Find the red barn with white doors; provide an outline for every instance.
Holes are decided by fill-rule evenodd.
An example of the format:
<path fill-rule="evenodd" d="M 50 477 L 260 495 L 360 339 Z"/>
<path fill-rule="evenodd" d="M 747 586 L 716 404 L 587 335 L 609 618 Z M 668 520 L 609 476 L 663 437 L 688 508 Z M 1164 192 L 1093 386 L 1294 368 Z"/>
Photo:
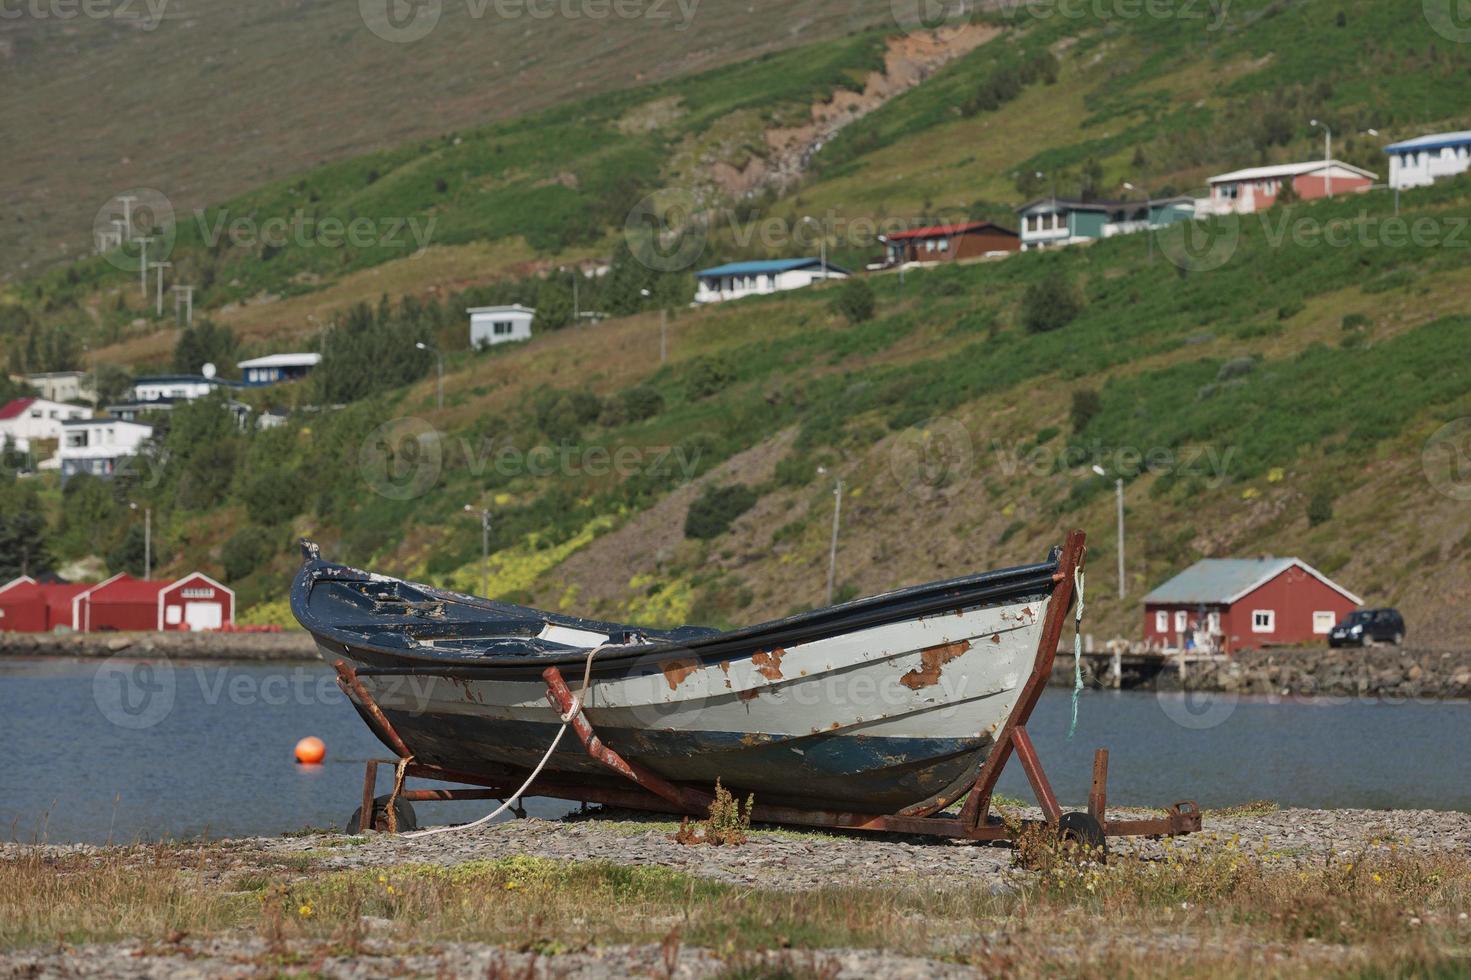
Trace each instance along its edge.
<path fill-rule="evenodd" d="M 1196 563 L 1145 596 L 1145 637 L 1150 646 L 1166 649 L 1212 649 L 1223 652 L 1271 646 L 1323 642 L 1335 623 L 1362 604 L 1362 600 L 1299 559 L 1265 557 L 1257 559 L 1207 559 Z"/>
<path fill-rule="evenodd" d="M 203 574 L 196 572 L 174 581 L 142 580 L 126 575 L 118 576 L 78 596 L 78 629 L 85 632 L 107 630 L 130 631 L 198 631 L 217 630 L 233 624 L 234 593 L 226 587 Z"/>

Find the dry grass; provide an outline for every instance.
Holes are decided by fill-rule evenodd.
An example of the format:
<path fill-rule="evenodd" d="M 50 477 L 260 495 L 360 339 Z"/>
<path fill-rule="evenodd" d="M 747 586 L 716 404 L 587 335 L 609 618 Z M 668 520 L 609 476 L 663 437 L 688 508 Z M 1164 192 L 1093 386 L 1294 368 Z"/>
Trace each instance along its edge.
<path fill-rule="evenodd" d="M 1167 848 L 1163 860 L 1116 858 L 1107 866 L 1050 855 L 1040 839 L 1032 856 L 1042 858 L 1043 871 L 1021 874 L 1017 891 L 995 896 L 987 886 L 947 886 L 939 863 L 935 880 L 799 892 L 743 888 L 661 868 L 518 857 L 452 866 L 422 865 L 312 872 L 311 861 L 221 871 L 239 852 L 146 849 L 54 858 L 35 850 L 0 860 L 0 949 L 132 937 L 161 947 L 233 929 L 253 932 L 280 955 L 306 948 L 353 952 L 361 942 L 364 918 L 388 920 L 394 942 L 480 941 L 545 955 L 609 944 L 677 942 L 716 950 L 731 958 L 732 970 L 760 967 L 741 954 L 770 949 L 871 948 L 963 962 L 1003 975 L 1042 972 L 1082 975 L 1245 974 L 1268 964 L 1274 976 L 1330 972 L 1382 975 L 1454 974 L 1471 946 L 1471 862 L 1465 855 L 1382 854 L 1296 861 L 1267 852 L 1247 853 L 1230 841 L 1208 850 Z"/>

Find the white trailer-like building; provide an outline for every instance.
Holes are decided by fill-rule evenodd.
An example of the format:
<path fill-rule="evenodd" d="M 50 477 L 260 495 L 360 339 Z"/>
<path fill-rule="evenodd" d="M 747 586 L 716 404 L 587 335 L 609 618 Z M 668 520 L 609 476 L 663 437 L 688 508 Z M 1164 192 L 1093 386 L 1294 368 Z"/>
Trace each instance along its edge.
<path fill-rule="evenodd" d="M 473 349 L 478 349 L 502 343 L 529 340 L 532 336 L 532 325 L 536 310 L 517 304 L 470 308 L 466 311 L 470 316 L 470 344 Z"/>
<path fill-rule="evenodd" d="M 1428 135 L 1388 145 L 1384 148 L 1390 163 L 1388 186 L 1397 189 L 1407 189 L 1430 185 L 1438 179 L 1462 174 L 1471 169 L 1471 130 Z"/>

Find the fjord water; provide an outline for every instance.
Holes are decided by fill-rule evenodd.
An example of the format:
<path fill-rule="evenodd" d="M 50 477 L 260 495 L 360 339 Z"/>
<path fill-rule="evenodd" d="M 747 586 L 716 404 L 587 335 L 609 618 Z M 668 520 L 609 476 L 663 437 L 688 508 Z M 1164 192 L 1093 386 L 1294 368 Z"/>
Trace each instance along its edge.
<path fill-rule="evenodd" d="M 175 663 L 143 664 L 131 661 L 0 660 L 0 741 L 8 756 L 0 772 L 0 829 L 9 839 L 94 842 L 281 833 L 306 827 L 341 827 L 359 800 L 363 760 L 387 755 L 337 689 L 330 669 L 318 664 Z M 1084 692 L 1076 734 L 1069 741 L 1070 692 L 1053 688 L 1044 695 L 1029 727 L 1060 800 L 1076 804 L 1086 799 L 1093 747 L 1110 747 L 1110 802 L 1160 805 L 1191 796 L 1208 808 L 1268 798 L 1285 806 L 1471 809 L 1471 755 L 1463 751 L 1471 731 L 1471 703 L 1370 700 L 1276 700 L 1134 692 Z M 481 816 L 494 802 L 418 804 L 421 823 L 459 822 Z M 308 768 L 292 762 L 292 746 L 304 735 L 321 736 L 329 749 L 325 764 Z M 1025 800 L 1032 794 L 1014 762 L 1003 777 L 998 791 Z M 538 816 L 555 816 L 572 808 L 559 800 L 530 800 L 527 809 Z M 379 792 L 387 792 L 389 775 L 382 773 Z"/>

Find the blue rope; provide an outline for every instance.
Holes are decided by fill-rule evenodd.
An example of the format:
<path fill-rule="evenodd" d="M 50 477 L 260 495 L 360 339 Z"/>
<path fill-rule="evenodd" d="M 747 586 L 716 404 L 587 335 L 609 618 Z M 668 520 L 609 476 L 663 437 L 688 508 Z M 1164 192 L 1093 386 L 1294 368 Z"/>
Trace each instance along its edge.
<path fill-rule="evenodd" d="M 1080 566 L 1074 569 L 1074 576 L 1077 602 L 1075 614 L 1074 661 L 1074 685 L 1071 698 L 1071 718 L 1067 737 L 1070 741 L 1074 736 L 1077 726 L 1080 696 L 1084 686 L 1081 668 L 1081 635 L 1080 631 L 1084 608 L 1084 574 Z"/>

